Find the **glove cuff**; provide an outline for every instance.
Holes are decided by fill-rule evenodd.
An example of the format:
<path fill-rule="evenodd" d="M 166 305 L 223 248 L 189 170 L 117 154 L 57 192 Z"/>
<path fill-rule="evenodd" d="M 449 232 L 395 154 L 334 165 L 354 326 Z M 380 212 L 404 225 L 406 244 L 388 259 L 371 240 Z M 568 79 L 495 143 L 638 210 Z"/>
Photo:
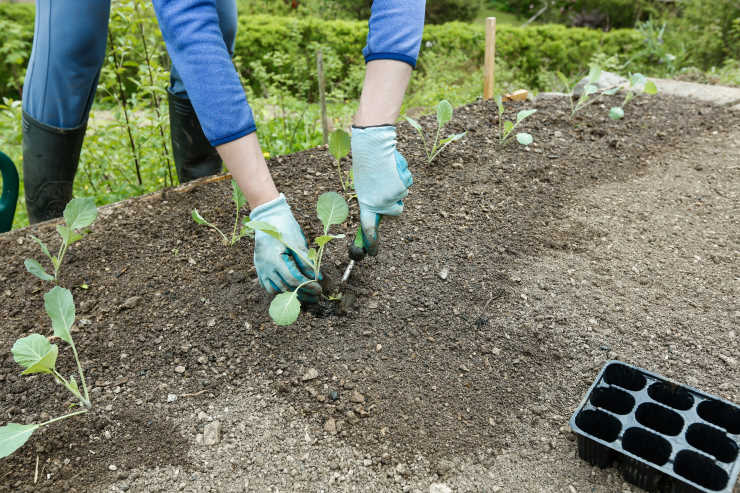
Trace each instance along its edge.
<path fill-rule="evenodd" d="M 251 211 L 250 216 L 250 220 L 260 220 L 260 217 L 264 216 L 269 215 L 276 210 L 285 207 L 290 210 L 285 197 L 282 192 L 278 197 L 270 201 L 260 205 Z"/>

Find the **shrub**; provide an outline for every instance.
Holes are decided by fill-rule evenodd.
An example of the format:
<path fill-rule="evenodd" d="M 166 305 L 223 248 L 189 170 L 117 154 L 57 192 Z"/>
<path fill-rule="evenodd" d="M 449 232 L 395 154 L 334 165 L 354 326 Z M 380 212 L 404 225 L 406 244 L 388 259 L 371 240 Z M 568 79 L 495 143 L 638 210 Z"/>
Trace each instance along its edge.
<path fill-rule="evenodd" d="M 426 2 L 426 18 L 425 22 L 428 24 L 440 24 L 453 21 L 471 21 L 475 19 L 480 12 L 483 5 L 481 0 L 434 0 Z"/>
<path fill-rule="evenodd" d="M 658 13 L 655 2 L 648 0 L 555 0 L 541 18 L 554 22 L 559 22 L 576 26 L 608 29 L 633 27 L 637 21 L 644 20 Z M 527 16 L 533 16 L 541 7 L 544 2 L 529 0 L 509 0 L 509 6 L 517 13 Z"/>
<path fill-rule="evenodd" d="M 725 59 L 740 59 L 740 3 L 736 0 L 714 0 L 710 2 L 703 0 L 686 0 L 682 5 L 679 17 L 671 22 L 677 26 L 669 34 L 673 37 L 685 42 L 690 48 L 689 58 L 692 63 L 705 69 L 721 65 Z"/>

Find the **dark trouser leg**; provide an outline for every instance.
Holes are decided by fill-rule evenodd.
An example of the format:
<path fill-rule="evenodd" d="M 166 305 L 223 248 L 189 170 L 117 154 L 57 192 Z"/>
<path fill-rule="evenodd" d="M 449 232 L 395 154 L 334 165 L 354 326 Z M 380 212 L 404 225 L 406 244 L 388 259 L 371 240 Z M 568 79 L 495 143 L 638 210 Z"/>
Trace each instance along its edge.
<path fill-rule="evenodd" d="M 72 197 L 72 187 L 89 112 L 94 96 L 101 67 L 104 62 L 110 0 L 37 0 L 34 41 L 23 90 L 23 151 L 24 187 L 29 218 L 32 223 L 60 216 L 66 204 Z"/>
<path fill-rule="evenodd" d="M 171 81 L 169 91 L 169 103 L 171 131 L 173 154 L 180 183 L 197 178 L 219 173 L 221 169 L 221 159 L 214 147 L 210 144 L 205 136 L 192 106 L 189 100 L 183 83 L 174 65 L 171 70 Z M 233 53 L 237 24 L 236 0 L 216 0 L 216 5 L 219 17 L 219 22 L 225 43 L 231 54 Z"/>

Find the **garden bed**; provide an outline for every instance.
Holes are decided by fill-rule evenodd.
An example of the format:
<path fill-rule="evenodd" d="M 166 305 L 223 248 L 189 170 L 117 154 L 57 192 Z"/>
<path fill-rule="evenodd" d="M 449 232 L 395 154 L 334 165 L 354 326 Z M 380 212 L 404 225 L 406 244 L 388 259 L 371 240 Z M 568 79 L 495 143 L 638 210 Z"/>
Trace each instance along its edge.
<path fill-rule="evenodd" d="M 0 491 L 110 491 L 109 487 L 145 491 L 240 491 L 245 488 L 315 490 L 334 482 L 335 488 L 368 490 L 428 488 L 429 481 L 448 482 L 459 490 L 554 491 L 573 486 L 615 492 L 622 484 L 614 470 L 594 470 L 578 462 L 566 421 L 605 360 L 618 358 L 738 402 L 740 374 L 737 364 L 737 246 L 738 160 L 738 114 L 677 97 L 639 97 L 626 108 L 626 119 L 615 122 L 606 117 L 610 104 L 590 106 L 571 123 L 564 99 L 508 104 L 507 114 L 529 106 L 540 110 L 522 126 L 535 137 L 535 146 L 498 145 L 496 104 L 479 101 L 458 109 L 446 130 L 468 134 L 427 165 L 418 135 L 406 124 L 399 125 L 399 145 L 415 177 L 403 216 L 383 223 L 381 255 L 356 265 L 345 291 L 356 295 L 356 304 L 343 316 L 302 315 L 293 327 L 276 327 L 267 314 L 268 299 L 256 281 L 249 238 L 230 248 L 189 217 L 194 206 L 217 225 L 234 224 L 228 180 L 104 207 L 88 236 L 68 251 L 60 284 L 73 290 L 77 307 L 76 341 L 92 390 L 93 411 L 42 430 L 0 467 Z M 56 246 L 53 223 L 0 235 L 0 353 L 0 422 L 37 422 L 64 412 L 65 391 L 45 376 L 22 377 L 9 352 L 14 340 L 33 331 L 52 334 L 41 296 L 50 287 L 24 271 L 23 259 L 42 256 L 29 232 Z M 309 238 L 320 231 L 313 207 L 320 194 L 340 187 L 328 150 L 317 149 L 270 160 L 273 174 Z M 325 275 L 337 280 L 347 263 L 346 245 L 335 244 L 327 253 Z M 205 423 L 216 418 L 223 424 L 222 443 L 207 447 L 198 441 Z M 64 348 L 56 365 L 65 375 L 75 368 L 70 350 Z M 420 120 L 431 131 L 433 119 Z M 33 483 L 38 456 L 39 480 Z"/>

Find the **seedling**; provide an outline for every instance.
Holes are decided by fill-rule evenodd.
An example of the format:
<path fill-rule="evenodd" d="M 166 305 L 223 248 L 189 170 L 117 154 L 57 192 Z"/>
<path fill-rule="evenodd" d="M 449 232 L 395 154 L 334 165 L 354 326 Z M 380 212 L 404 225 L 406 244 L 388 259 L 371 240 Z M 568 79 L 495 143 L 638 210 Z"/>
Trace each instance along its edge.
<path fill-rule="evenodd" d="M 453 142 L 462 139 L 467 133 L 452 134 L 441 140 L 439 139 L 442 128 L 446 124 L 452 119 L 453 113 L 453 109 L 450 103 L 446 100 L 441 100 L 437 107 L 437 120 L 438 126 L 435 138 L 430 148 L 428 148 L 426 137 L 420 124 L 412 118 L 405 116 L 405 118 L 413 128 L 415 128 L 422 138 L 425 153 L 427 157 L 428 163 L 431 163 L 436 156 L 446 147 Z"/>
<path fill-rule="evenodd" d="M 654 82 L 649 80 L 643 75 L 639 73 L 636 73 L 631 75 L 628 88 L 627 89 L 627 93 L 621 106 L 612 107 L 609 112 L 609 117 L 614 120 L 618 120 L 624 117 L 624 106 L 632 100 L 639 86 L 643 87 L 642 91 L 646 94 L 653 95 L 658 92 L 657 88 Z"/>
<path fill-rule="evenodd" d="M 17 340 L 11 350 L 14 360 L 24 368 L 22 375 L 39 374 L 51 374 L 56 382 L 64 386 L 78 401 L 70 406 L 79 406 L 83 409 L 40 423 L 26 424 L 10 423 L 0 428 L 0 458 L 6 457 L 22 446 L 36 430 L 43 426 L 86 412 L 91 408 L 88 390 L 79 357 L 70 331 L 75 321 L 75 307 L 72 293 L 67 289 L 56 286 L 43 296 L 45 309 L 51 320 L 55 336 L 70 344 L 75 359 L 82 390 L 78 386 L 75 376 L 65 379 L 55 367 L 59 349 L 57 345 L 51 343 L 47 337 L 36 333 Z"/>
<path fill-rule="evenodd" d="M 571 88 L 567 78 L 559 71 L 558 76 L 568 92 L 571 109 L 570 119 L 572 120 L 576 113 L 589 104 L 593 103 L 598 97 L 592 98 L 593 95 L 599 92 L 597 84 L 601 76 L 602 70 L 598 65 L 592 64 L 589 71 L 587 82 L 579 99 L 575 102 L 573 92 L 574 88 Z M 599 94 L 613 95 L 619 90 L 618 86 L 604 90 Z"/>
<path fill-rule="evenodd" d="M 349 154 L 351 147 L 351 142 L 350 135 L 342 129 L 337 129 L 329 135 L 329 150 L 336 162 L 338 176 L 343 190 L 346 193 L 349 189 L 353 187 L 353 179 L 351 171 L 346 181 L 344 180 L 341 165 L 341 159 L 345 157 Z"/>
<path fill-rule="evenodd" d="M 232 198 L 235 204 L 236 212 L 235 222 L 230 239 L 216 226 L 203 218 L 197 209 L 193 209 L 191 214 L 194 221 L 198 224 L 204 225 L 209 227 L 216 231 L 221 237 L 223 245 L 228 246 L 233 245 L 246 235 L 250 234 L 250 230 L 243 228 L 238 231 L 239 217 L 240 211 L 247 201 L 240 189 L 235 180 L 231 180 L 232 188 Z"/>
<path fill-rule="evenodd" d="M 326 192 L 319 197 L 317 204 L 317 215 L 323 225 L 323 234 L 315 238 L 314 242 L 319 248 L 310 248 L 306 254 L 301 253 L 301 249 L 285 241 L 280 232 L 267 222 L 261 221 L 249 221 L 244 224 L 245 228 L 256 231 L 258 230 L 268 234 L 282 243 L 297 255 L 314 270 L 314 279 L 303 283 L 294 290 L 276 295 L 269 308 L 269 313 L 274 322 L 278 325 L 289 325 L 295 322 L 299 316 L 301 307 L 298 297 L 298 292 L 302 287 L 311 282 L 318 282 L 323 254 L 326 246 L 331 240 L 344 238 L 343 234 L 335 235 L 329 234 L 329 228 L 333 225 L 341 224 L 347 219 L 349 212 L 348 204 L 343 197 L 335 192 Z"/>
<path fill-rule="evenodd" d="M 524 120 L 538 111 L 536 109 L 522 110 L 517 113 L 516 121 L 504 120 L 504 108 L 502 98 L 499 94 L 495 98 L 499 116 L 499 133 L 500 143 L 503 145 L 510 136 L 516 127 Z M 533 142 L 533 138 L 531 134 L 524 132 L 516 133 L 516 139 L 521 145 L 528 146 Z"/>
<path fill-rule="evenodd" d="M 58 282 L 59 272 L 64 256 L 69 246 L 83 238 L 83 234 L 78 231 L 91 225 L 97 216 L 97 209 L 92 198 L 75 198 L 68 203 L 63 213 L 65 225 L 57 225 L 56 229 L 62 240 L 59 250 L 57 255 L 52 255 L 44 242 L 31 234 L 31 238 L 41 247 L 43 252 L 51 261 L 53 268 L 53 276 L 47 272 L 36 259 L 26 259 L 23 264 L 30 273 L 44 281 Z"/>

